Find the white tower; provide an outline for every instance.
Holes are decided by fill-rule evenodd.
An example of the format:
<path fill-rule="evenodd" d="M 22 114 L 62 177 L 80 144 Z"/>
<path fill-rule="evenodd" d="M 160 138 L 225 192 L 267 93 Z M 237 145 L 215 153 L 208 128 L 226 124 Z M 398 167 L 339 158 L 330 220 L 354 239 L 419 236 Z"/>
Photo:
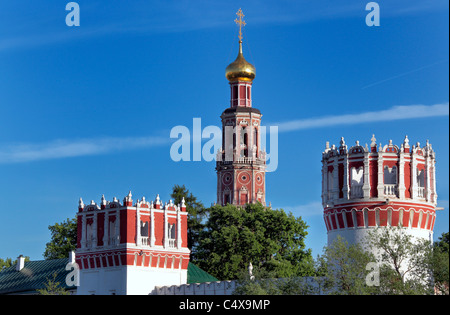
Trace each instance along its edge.
<path fill-rule="evenodd" d="M 411 148 L 407 135 L 401 147 L 393 145 L 391 139 L 388 145 L 378 147 L 374 135 L 370 146 L 361 146 L 358 141 L 349 150 L 342 137 L 338 148 L 326 145 L 322 160 L 322 201 L 324 209 L 324 218 L 328 233 L 328 245 L 332 243 L 338 235 L 346 239 L 350 244 L 363 241 L 369 231 L 377 227 L 388 227 L 401 226 L 404 232 L 414 236 L 428 239 L 432 242 L 433 229 L 436 217 L 435 210 L 437 200 L 435 174 L 435 154 L 429 142 L 423 147 L 418 143 Z"/>

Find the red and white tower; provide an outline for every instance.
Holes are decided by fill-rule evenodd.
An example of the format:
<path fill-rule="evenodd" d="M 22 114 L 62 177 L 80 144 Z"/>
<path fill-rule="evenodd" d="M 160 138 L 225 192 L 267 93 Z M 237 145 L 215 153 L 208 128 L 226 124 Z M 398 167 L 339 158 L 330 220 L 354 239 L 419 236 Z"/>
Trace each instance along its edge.
<path fill-rule="evenodd" d="M 373 135 L 371 144 L 364 147 L 357 143 L 348 149 L 342 137 L 339 147 L 329 146 L 328 141 L 322 159 L 322 201 L 324 209 L 324 219 L 328 234 L 329 246 L 339 234 L 350 243 L 362 242 L 370 230 L 379 227 L 391 227 L 400 226 L 404 232 L 414 236 L 432 240 L 433 229 L 436 217 L 435 213 L 437 201 L 435 174 L 435 153 L 428 141 L 423 148 L 419 143 L 410 147 L 407 135 L 401 146 L 393 145 L 391 139 L 386 146 L 378 145 Z"/>
<path fill-rule="evenodd" d="M 126 295 L 133 294 L 148 294 L 157 286 L 186 284 L 187 280 L 187 272 L 190 251 L 187 246 L 187 214 L 184 199 L 181 205 L 176 206 L 170 201 L 163 206 L 158 194 L 155 201 L 147 202 L 144 197 L 133 204 L 131 192 L 120 202 L 115 198 L 110 203 L 102 196 L 100 206 L 93 201 L 89 205 L 85 205 L 80 197 L 77 218 L 77 238 L 76 261 L 80 269 L 80 285 L 77 290 L 77 294 Z"/>
<path fill-rule="evenodd" d="M 240 205 L 259 202 L 265 205 L 265 183 L 266 157 L 265 153 L 261 148 L 261 112 L 252 106 L 252 84 L 255 77 L 255 67 L 245 60 L 242 49 L 242 36 L 241 27 L 246 24 L 242 19 L 243 15 L 241 9 L 237 13 L 239 20 L 235 19 L 239 26 L 239 52 L 237 58 L 226 69 L 226 77 L 229 81 L 230 87 L 230 106 L 221 114 L 223 139 L 222 148 L 218 153 L 216 161 L 217 181 L 217 203 L 222 205 L 231 204 Z"/>

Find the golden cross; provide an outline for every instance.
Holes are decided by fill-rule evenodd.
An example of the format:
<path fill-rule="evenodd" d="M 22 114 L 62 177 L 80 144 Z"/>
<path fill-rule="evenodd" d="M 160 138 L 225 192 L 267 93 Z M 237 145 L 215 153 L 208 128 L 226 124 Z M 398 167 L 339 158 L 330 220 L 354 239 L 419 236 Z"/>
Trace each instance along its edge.
<path fill-rule="evenodd" d="M 242 13 L 241 7 L 236 14 L 239 18 L 239 21 L 237 18 L 234 20 L 236 24 L 239 24 L 239 34 L 238 38 L 239 38 L 241 42 L 243 38 L 242 35 L 242 26 L 245 26 L 246 24 L 244 20 L 242 19 L 244 16 L 243 11 Z"/>

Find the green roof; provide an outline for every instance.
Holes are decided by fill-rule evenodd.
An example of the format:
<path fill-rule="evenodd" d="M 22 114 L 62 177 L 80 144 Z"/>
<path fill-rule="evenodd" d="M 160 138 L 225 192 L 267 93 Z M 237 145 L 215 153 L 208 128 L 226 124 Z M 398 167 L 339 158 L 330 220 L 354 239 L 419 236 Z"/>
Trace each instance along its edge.
<path fill-rule="evenodd" d="M 30 261 L 25 262 L 24 268 L 20 271 L 16 271 L 16 265 L 3 269 L 0 273 L 0 294 L 6 294 L 33 293 L 38 289 L 44 289 L 49 280 L 52 279 L 55 272 L 57 273 L 56 280 L 62 288 L 68 289 L 72 288 L 75 289 L 75 287 L 68 287 L 65 280 L 67 275 L 71 270 L 66 271 L 65 268 L 68 262 L 67 258 L 62 259 Z M 187 283 L 198 283 L 219 281 L 219 280 L 192 263 L 189 263 L 187 273 Z"/>
<path fill-rule="evenodd" d="M 219 281 L 219 280 L 192 263 L 189 263 L 188 267 L 187 276 L 187 282 L 188 284 L 197 283 L 212 282 Z"/>
<path fill-rule="evenodd" d="M 62 259 L 31 261 L 25 261 L 24 268 L 20 271 L 16 271 L 16 265 L 3 269 L 0 273 L 0 294 L 23 293 L 32 293 L 39 289 L 45 288 L 45 284 L 50 280 L 52 280 L 55 272 L 57 275 L 55 281 L 59 283 L 62 288 L 69 288 L 66 284 L 66 275 L 72 270 L 66 271 L 65 268 L 68 262 L 67 257 Z"/>

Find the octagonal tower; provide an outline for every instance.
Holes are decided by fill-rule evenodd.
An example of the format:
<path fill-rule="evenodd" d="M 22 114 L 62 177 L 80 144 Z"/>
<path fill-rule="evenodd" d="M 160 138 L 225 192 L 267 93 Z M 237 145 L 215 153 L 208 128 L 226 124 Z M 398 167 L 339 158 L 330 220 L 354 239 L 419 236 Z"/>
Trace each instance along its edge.
<path fill-rule="evenodd" d="M 423 148 L 419 143 L 411 147 L 407 135 L 401 147 L 394 145 L 391 139 L 387 145 L 377 145 L 375 136 L 373 136 L 370 145 L 361 146 L 357 140 L 354 146 L 348 148 L 342 137 L 339 147 L 326 145 L 322 160 L 322 201 L 324 209 L 324 219 L 328 235 L 328 245 L 332 243 L 338 235 L 344 238 L 351 244 L 363 241 L 369 231 L 377 227 L 391 227 L 400 226 L 407 234 L 432 240 L 433 232 L 436 216 L 435 212 L 437 200 L 435 174 L 435 154 L 429 141 Z"/>

